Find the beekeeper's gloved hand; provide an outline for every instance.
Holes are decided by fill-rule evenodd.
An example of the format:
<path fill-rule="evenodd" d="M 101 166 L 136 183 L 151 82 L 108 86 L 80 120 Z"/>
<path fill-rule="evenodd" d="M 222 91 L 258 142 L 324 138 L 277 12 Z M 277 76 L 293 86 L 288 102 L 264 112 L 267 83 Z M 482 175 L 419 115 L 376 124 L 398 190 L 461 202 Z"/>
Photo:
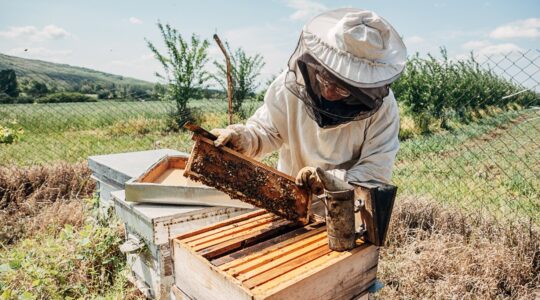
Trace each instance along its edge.
<path fill-rule="evenodd" d="M 303 167 L 298 173 L 295 180 L 297 185 L 304 188 L 308 189 L 312 193 L 316 195 L 321 195 L 324 191 L 324 187 L 321 180 L 317 175 L 315 167 Z"/>
<path fill-rule="evenodd" d="M 243 143 L 243 139 L 242 135 L 237 132 L 233 129 L 229 128 L 222 129 L 220 128 L 216 128 L 209 131 L 218 138 L 214 142 L 215 147 L 219 147 L 226 146 L 236 151 L 243 153 L 244 151 Z"/>

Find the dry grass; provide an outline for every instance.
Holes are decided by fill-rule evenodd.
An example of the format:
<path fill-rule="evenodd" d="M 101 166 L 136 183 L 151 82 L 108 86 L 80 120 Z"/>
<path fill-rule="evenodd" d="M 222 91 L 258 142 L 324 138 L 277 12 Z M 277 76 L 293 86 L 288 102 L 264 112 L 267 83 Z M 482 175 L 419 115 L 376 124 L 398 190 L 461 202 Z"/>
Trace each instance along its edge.
<path fill-rule="evenodd" d="M 91 196 L 96 185 L 90 178 L 91 172 L 85 163 L 73 164 L 62 164 L 48 166 L 36 166 L 24 168 L 14 168 L 4 167 L 0 168 L 0 242 L 4 244 L 11 244 L 20 238 L 32 235 L 32 231 L 45 229 L 46 220 L 53 221 L 59 224 L 71 224 L 76 225 L 80 223 L 80 217 L 82 211 L 81 202 L 72 202 L 73 199 L 82 199 Z M 65 205 L 56 202 L 70 202 Z"/>
<path fill-rule="evenodd" d="M 386 286 L 375 297 L 382 299 L 417 299 L 421 298 L 450 299 L 495 299 L 500 298 L 523 299 L 534 299 L 540 296 L 540 230 L 532 224 L 502 223 L 487 219 L 480 219 L 474 212 L 470 217 L 456 210 L 444 207 L 431 200 L 411 199 L 401 199 L 397 202 L 386 247 L 382 248 L 382 254 L 379 269 L 379 277 Z"/>

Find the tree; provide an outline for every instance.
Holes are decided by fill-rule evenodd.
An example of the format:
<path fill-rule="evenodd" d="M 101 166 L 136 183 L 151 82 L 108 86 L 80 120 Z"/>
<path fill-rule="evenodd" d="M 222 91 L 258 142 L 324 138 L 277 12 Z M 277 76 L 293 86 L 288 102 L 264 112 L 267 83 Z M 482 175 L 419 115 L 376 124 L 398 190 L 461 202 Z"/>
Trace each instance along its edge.
<path fill-rule="evenodd" d="M 248 56 L 242 48 L 238 48 L 232 53 L 228 43 L 225 43 L 228 52 L 233 54 L 230 56 L 231 62 L 231 73 L 233 81 L 233 111 L 239 113 L 242 105 L 242 104 L 246 98 L 255 96 L 255 91 L 260 84 L 256 81 L 262 68 L 265 64 L 261 55 L 257 54 L 253 56 Z M 218 71 L 216 75 L 212 76 L 226 91 L 227 87 L 226 64 L 224 60 L 222 63 L 214 60 L 214 65 L 217 67 Z"/>
<path fill-rule="evenodd" d="M 49 91 L 49 90 L 46 84 L 33 80 L 32 80 L 25 90 L 26 93 L 31 96 L 38 97 L 46 95 Z"/>
<path fill-rule="evenodd" d="M 264 98 L 268 89 L 273 82 L 274 82 L 277 77 L 277 75 L 273 74 L 270 78 L 266 80 L 265 85 L 265 87 L 256 94 L 255 99 L 255 100 L 260 102 L 264 101 Z"/>
<path fill-rule="evenodd" d="M 209 79 L 209 74 L 203 69 L 208 60 L 207 49 L 209 45 L 207 40 L 202 40 L 196 35 L 192 33 L 191 40 L 184 39 L 180 33 L 168 24 L 162 25 L 159 21 L 157 25 L 159 28 L 166 47 L 166 53 L 160 53 L 152 42 L 146 40 L 148 46 L 164 69 L 163 73 L 155 73 L 158 78 L 165 80 L 168 85 L 165 98 L 174 100 L 176 104 L 175 110 L 172 116 L 177 128 L 181 128 L 184 124 L 192 119 L 192 112 L 187 106 L 190 99 L 194 97 L 199 90 L 204 87 L 205 82 Z"/>
<path fill-rule="evenodd" d="M 4 93 L 12 97 L 18 97 L 19 93 L 17 82 L 16 74 L 14 70 L 10 69 L 8 69 L 0 71 L 0 93 Z"/>

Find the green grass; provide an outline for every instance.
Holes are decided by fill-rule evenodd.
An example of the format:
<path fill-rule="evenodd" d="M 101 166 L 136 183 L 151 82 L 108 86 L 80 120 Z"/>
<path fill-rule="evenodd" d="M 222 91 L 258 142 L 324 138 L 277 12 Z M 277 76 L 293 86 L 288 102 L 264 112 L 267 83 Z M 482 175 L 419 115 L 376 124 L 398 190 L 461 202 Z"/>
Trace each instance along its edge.
<path fill-rule="evenodd" d="M 27 165 L 60 161 L 74 162 L 83 160 L 92 155 L 152 149 L 157 147 L 189 151 L 191 147 L 190 135 L 183 132 L 169 132 L 165 130 L 168 113 L 175 107 L 169 102 L 109 101 L 91 103 L 33 104 L 0 105 L 0 124 L 14 121 L 25 130 L 21 141 L 11 144 L 0 144 L 0 165 Z M 191 101 L 190 106 L 196 109 L 198 118 L 205 128 L 223 127 L 227 125 L 227 102 L 219 99 Z M 245 105 L 246 115 L 251 114 L 262 103 L 258 102 L 247 102 Z M 237 116 L 234 121 L 241 121 Z"/>
<path fill-rule="evenodd" d="M 67 224 L 60 228 L 53 222 L 47 224 L 49 229 L 27 238 L 13 245 L 5 246 L 1 244 L 0 253 L 0 299 L 116 299 L 135 298 L 136 293 L 134 287 L 128 283 L 126 275 L 129 268 L 126 264 L 125 255 L 119 251 L 119 247 L 123 240 L 123 231 L 116 221 L 110 220 L 110 225 L 106 225 L 94 217 L 96 199 L 92 200 L 85 208 L 81 218 L 85 218 L 84 223 L 78 226 Z"/>
<path fill-rule="evenodd" d="M 540 119 L 537 110 L 527 110 L 519 112 L 509 112 L 465 126 L 458 128 L 451 132 L 417 139 L 412 139 L 402 143 L 396 164 L 393 181 L 399 186 L 402 193 L 419 197 L 427 197 L 462 207 L 471 212 L 482 212 L 505 218 L 522 218 L 529 219 L 536 223 L 540 223 L 540 151 L 539 142 L 535 137 L 540 127 Z"/>

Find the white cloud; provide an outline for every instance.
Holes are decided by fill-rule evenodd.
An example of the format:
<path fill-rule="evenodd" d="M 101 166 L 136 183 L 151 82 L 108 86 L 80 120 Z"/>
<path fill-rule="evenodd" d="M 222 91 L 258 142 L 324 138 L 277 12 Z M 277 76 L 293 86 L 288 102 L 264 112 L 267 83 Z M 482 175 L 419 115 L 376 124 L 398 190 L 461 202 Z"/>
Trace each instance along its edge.
<path fill-rule="evenodd" d="M 39 59 L 49 61 L 59 62 L 63 62 L 64 59 L 74 53 L 70 50 L 55 50 L 49 49 L 42 47 L 32 47 L 26 48 L 20 47 L 11 49 L 6 52 L 7 54 L 26 58 L 35 59 Z"/>
<path fill-rule="evenodd" d="M 498 27 L 488 35 L 492 38 L 498 39 L 513 38 L 536 38 L 540 37 L 540 18 L 528 18 L 530 19 L 518 20 Z"/>
<path fill-rule="evenodd" d="M 524 50 L 515 44 L 511 43 L 493 44 L 491 42 L 484 40 L 481 41 L 470 41 L 465 43 L 461 45 L 461 48 L 469 51 L 473 51 L 474 54 L 481 56 L 497 54 L 513 52 L 520 52 Z M 470 56 L 467 54 L 461 54 L 456 57 L 460 58 Z"/>
<path fill-rule="evenodd" d="M 412 37 L 408 37 L 404 38 L 404 42 L 407 46 L 412 45 L 417 45 L 422 43 L 425 42 L 425 39 L 419 36 L 410 36 Z"/>
<path fill-rule="evenodd" d="M 461 45 L 461 48 L 467 50 L 477 50 L 486 47 L 490 45 L 490 42 L 489 42 L 485 40 L 480 41 L 472 40 L 474 41 L 469 41 Z"/>
<path fill-rule="evenodd" d="M 51 24 L 52 25 L 47 25 L 40 29 L 34 26 L 11 27 L 7 30 L 3 31 L 0 31 L 0 37 L 8 38 L 12 39 L 19 38 L 26 38 L 34 41 L 51 40 L 66 38 L 72 35 L 69 32 L 62 28 L 58 26 Z"/>
<path fill-rule="evenodd" d="M 497 54 L 513 52 L 520 52 L 524 50 L 520 47 L 512 43 L 503 43 L 505 44 L 500 44 L 490 45 L 483 48 L 479 49 L 477 53 L 480 55 L 486 55 Z"/>
<path fill-rule="evenodd" d="M 135 17 L 130 17 L 129 20 L 130 23 L 135 24 L 142 24 L 143 22 L 143 21 Z"/>
<path fill-rule="evenodd" d="M 310 0 L 287 0 L 286 5 L 296 10 L 289 18 L 296 21 L 304 21 L 328 9 L 328 7 L 323 4 Z"/>

